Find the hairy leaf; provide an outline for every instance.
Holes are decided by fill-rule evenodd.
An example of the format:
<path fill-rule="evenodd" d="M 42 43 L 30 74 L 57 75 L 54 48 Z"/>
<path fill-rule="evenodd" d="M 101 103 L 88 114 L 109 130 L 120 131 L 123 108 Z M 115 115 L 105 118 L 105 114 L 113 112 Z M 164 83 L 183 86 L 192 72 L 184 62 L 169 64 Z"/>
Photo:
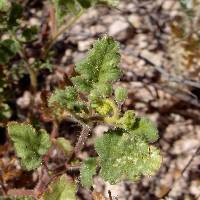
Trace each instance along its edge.
<path fill-rule="evenodd" d="M 110 114 L 113 110 L 113 109 L 110 103 L 106 98 L 105 100 L 99 101 L 96 102 L 92 104 L 92 106 L 97 112 L 98 113 L 101 115 L 105 116 Z"/>
<path fill-rule="evenodd" d="M 84 104 L 82 102 L 78 101 L 78 94 L 75 88 L 70 86 L 63 89 L 56 89 L 55 91 L 49 99 L 49 105 L 52 106 L 57 105 L 62 109 L 67 109 L 72 110 L 78 112 L 82 112 L 80 111 L 85 109 L 85 108 Z"/>
<path fill-rule="evenodd" d="M 127 110 L 129 111 L 126 111 L 122 117 L 118 120 L 117 124 L 121 127 L 126 130 L 132 130 L 134 126 L 136 120 L 135 113 L 135 112 L 131 110 Z"/>
<path fill-rule="evenodd" d="M 119 87 L 115 89 L 115 98 L 117 102 L 124 102 L 127 97 L 128 93 L 126 88 L 120 87 Z"/>
<path fill-rule="evenodd" d="M 149 120 L 150 119 L 144 118 L 137 118 L 133 128 L 131 132 L 136 136 L 140 136 L 139 137 L 144 139 L 146 142 L 151 143 L 155 142 L 158 138 L 158 131 L 154 123 Z"/>
<path fill-rule="evenodd" d="M 118 129 L 118 131 L 113 130 L 108 132 L 104 136 L 97 139 L 95 146 L 95 148 L 100 158 L 100 163 L 101 169 L 100 174 L 104 179 L 112 184 L 114 184 L 122 180 L 126 179 L 134 181 L 138 179 L 143 175 L 154 175 L 155 171 L 159 169 L 161 162 L 161 157 L 158 150 L 154 147 L 149 146 L 147 143 L 142 140 L 127 133 L 123 133 L 121 130 L 121 135 Z"/>
<path fill-rule="evenodd" d="M 101 39 L 96 41 L 96 42 L 93 47 L 89 52 L 87 57 L 81 62 L 77 64 L 75 69 L 77 73 L 81 74 L 80 75 L 72 78 L 72 80 L 77 89 L 78 90 L 82 92 L 90 92 L 92 96 L 92 92 L 96 93 L 98 87 L 99 88 L 103 83 L 107 88 L 107 84 L 109 88 L 109 85 L 118 79 L 119 79 L 120 75 L 120 70 L 118 66 L 120 60 L 119 47 L 118 43 L 114 41 L 111 37 L 106 36 Z"/>
<path fill-rule="evenodd" d="M 96 158 L 88 158 L 83 164 L 81 168 L 80 173 L 81 182 L 84 187 L 90 188 L 92 185 L 93 181 L 93 177 L 96 173 Z"/>
<path fill-rule="evenodd" d="M 17 154 L 17 156 L 21 158 L 21 163 L 24 168 L 28 170 L 32 170 L 35 169 L 41 165 L 42 161 L 42 157 L 48 150 L 51 146 L 51 142 L 49 136 L 45 130 L 41 129 L 40 131 L 36 132 L 36 131 L 31 125 L 23 123 L 11 122 L 9 123 L 8 124 L 8 133 L 10 137 L 10 138 L 14 144 L 15 149 Z"/>
<path fill-rule="evenodd" d="M 51 183 L 48 190 L 44 193 L 42 200 L 76 200 L 76 190 L 77 190 L 76 186 L 68 176 L 64 175 L 60 176 L 55 182 Z"/>

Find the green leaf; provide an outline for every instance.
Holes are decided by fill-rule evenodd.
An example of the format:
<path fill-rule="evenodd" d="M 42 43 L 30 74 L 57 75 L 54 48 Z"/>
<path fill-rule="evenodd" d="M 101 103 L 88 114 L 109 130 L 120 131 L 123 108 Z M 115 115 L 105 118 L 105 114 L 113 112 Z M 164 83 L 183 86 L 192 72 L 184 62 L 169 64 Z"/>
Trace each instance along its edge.
<path fill-rule="evenodd" d="M 78 100 L 78 94 L 75 88 L 70 86 L 69 87 L 65 87 L 65 89 L 56 89 L 55 91 L 49 99 L 49 106 L 54 106 L 58 105 L 61 109 L 65 109 L 72 110 L 77 112 L 81 112 L 81 111 L 86 109 L 83 103 L 79 101 Z"/>
<path fill-rule="evenodd" d="M 108 84 L 100 83 L 99 84 L 95 84 L 95 86 L 93 90 L 91 92 L 89 96 L 89 99 L 92 101 L 99 101 L 100 98 L 102 98 L 102 99 L 110 96 L 112 92 L 112 86 Z"/>
<path fill-rule="evenodd" d="M 95 148 L 99 156 L 99 161 L 101 168 L 100 174 L 105 180 L 110 182 L 111 184 L 115 184 L 125 179 L 136 181 L 143 175 L 147 175 L 149 176 L 154 174 L 159 168 L 161 164 L 161 157 L 158 149 L 154 147 L 150 146 L 142 140 L 134 137 L 128 133 L 123 132 L 123 130 L 113 130 L 108 132 L 104 135 L 96 140 Z"/>
<path fill-rule="evenodd" d="M 92 92 L 96 93 L 97 87 L 98 89 L 101 84 L 108 85 L 109 88 L 109 85 L 119 79 L 121 72 L 119 68 L 120 55 L 119 52 L 119 47 L 118 43 L 114 41 L 111 37 L 106 36 L 101 39 L 96 41 L 96 42 L 93 47 L 89 52 L 87 56 L 83 61 L 78 64 L 77 64 L 75 69 L 77 73 L 81 74 L 80 75 L 72 78 L 72 80 L 76 88 L 81 92 L 88 92 L 86 93 Z"/>
<path fill-rule="evenodd" d="M 19 25 L 18 20 L 20 18 L 21 18 L 23 10 L 22 6 L 19 4 L 13 2 L 11 8 L 9 16 L 8 25 L 12 28 L 13 26 L 17 26 Z"/>
<path fill-rule="evenodd" d="M 96 158 L 88 158 L 87 160 L 83 162 L 80 172 L 81 183 L 84 187 L 89 188 L 92 186 L 93 182 L 93 177 L 96 173 L 96 162 L 97 164 Z"/>
<path fill-rule="evenodd" d="M 15 149 L 18 157 L 21 158 L 21 162 L 22 166 L 23 167 L 28 170 L 32 170 L 35 169 L 41 165 L 42 161 L 42 156 L 47 153 L 48 150 L 51 146 L 51 142 L 49 136 L 45 130 L 41 129 L 40 131 L 36 132 L 36 131 L 31 125 L 23 123 L 11 122 L 9 123 L 8 124 L 8 133 L 10 137 L 10 138 L 14 144 Z"/>
<path fill-rule="evenodd" d="M 117 102 L 124 102 L 128 95 L 128 93 L 127 89 L 122 87 L 119 87 L 115 89 L 115 98 Z"/>
<path fill-rule="evenodd" d="M 106 116 L 110 114 L 113 110 L 113 108 L 110 103 L 106 98 L 105 100 L 99 101 L 96 102 L 92 104 L 92 106 L 96 111 L 97 113 L 103 116 Z"/>
<path fill-rule="evenodd" d="M 146 142 L 151 143 L 152 143 L 158 140 L 158 131 L 154 123 L 149 120 L 150 119 L 144 118 L 137 118 L 133 128 L 131 132 L 136 136 L 137 136 L 144 139 Z"/>
<path fill-rule="evenodd" d="M 63 175 L 60 177 L 54 182 L 50 184 L 49 190 L 46 191 L 43 196 L 43 200 L 76 200 L 76 193 L 77 189 L 76 186 L 68 176 L 64 175 Z"/>
<path fill-rule="evenodd" d="M 59 24 L 61 24 L 63 21 L 66 15 L 71 14 L 75 15 L 78 14 L 78 13 L 81 9 L 80 4 L 75 0 L 52 0 L 53 3 L 55 8 L 56 13 L 56 17 Z"/>
<path fill-rule="evenodd" d="M 117 123 L 118 123 L 118 125 L 122 128 L 126 130 L 132 130 L 135 122 L 136 121 L 135 112 L 131 110 L 129 110 L 125 112 L 123 116 L 123 117 L 120 118 Z"/>
<path fill-rule="evenodd" d="M 16 55 L 19 50 L 20 47 L 18 42 L 14 40 L 8 39 L 1 41 L 0 44 L 0 64 L 4 64 L 6 63 L 12 58 Z"/>
<path fill-rule="evenodd" d="M 63 151 L 64 152 L 66 156 L 70 155 L 73 150 L 73 148 L 70 142 L 64 138 L 60 137 L 61 138 L 57 138 L 55 142 L 59 149 Z"/>

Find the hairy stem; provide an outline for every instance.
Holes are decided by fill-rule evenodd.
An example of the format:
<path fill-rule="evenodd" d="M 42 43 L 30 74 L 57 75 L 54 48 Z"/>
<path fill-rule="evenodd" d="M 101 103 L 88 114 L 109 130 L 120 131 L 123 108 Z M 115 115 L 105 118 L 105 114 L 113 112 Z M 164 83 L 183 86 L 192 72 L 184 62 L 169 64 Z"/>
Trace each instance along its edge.
<path fill-rule="evenodd" d="M 80 135 L 77 144 L 76 142 L 75 151 L 76 156 L 82 149 L 86 141 L 91 130 L 90 126 L 86 125 L 84 125 Z"/>

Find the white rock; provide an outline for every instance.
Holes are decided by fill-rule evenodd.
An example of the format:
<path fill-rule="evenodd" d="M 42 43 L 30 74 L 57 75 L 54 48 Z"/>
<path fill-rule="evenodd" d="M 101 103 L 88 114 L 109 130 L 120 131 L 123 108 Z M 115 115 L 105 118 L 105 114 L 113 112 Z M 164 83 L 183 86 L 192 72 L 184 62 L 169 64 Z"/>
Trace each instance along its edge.
<path fill-rule="evenodd" d="M 129 20 L 132 25 L 136 28 L 140 28 L 141 26 L 141 19 L 138 15 L 134 14 L 133 14 L 129 16 Z"/>
<path fill-rule="evenodd" d="M 38 18 L 31 18 L 30 21 L 30 25 L 35 26 L 40 26 L 40 22 Z"/>
<path fill-rule="evenodd" d="M 78 47 L 79 51 L 85 51 L 89 50 L 91 45 L 93 42 L 93 40 L 88 40 L 84 41 L 79 41 L 78 43 Z"/>
<path fill-rule="evenodd" d="M 147 50 L 142 50 L 141 52 L 141 56 L 152 62 L 154 65 L 159 66 L 162 64 L 162 55 L 160 55 L 157 53 L 153 53 Z"/>
<path fill-rule="evenodd" d="M 109 32 L 108 30 L 110 36 L 116 36 L 123 31 L 125 31 L 129 28 L 129 24 L 126 22 L 121 20 L 117 20 L 119 21 L 116 21 L 112 24 L 111 25 L 109 28 Z"/>
<path fill-rule="evenodd" d="M 104 132 L 108 131 L 108 127 L 104 125 L 99 125 L 95 127 L 93 131 L 97 137 L 98 137 L 102 136 Z"/>
<path fill-rule="evenodd" d="M 24 109 L 28 107 L 30 105 L 31 99 L 31 95 L 29 91 L 25 91 L 22 97 L 21 97 L 17 100 L 17 104 L 20 108 Z"/>

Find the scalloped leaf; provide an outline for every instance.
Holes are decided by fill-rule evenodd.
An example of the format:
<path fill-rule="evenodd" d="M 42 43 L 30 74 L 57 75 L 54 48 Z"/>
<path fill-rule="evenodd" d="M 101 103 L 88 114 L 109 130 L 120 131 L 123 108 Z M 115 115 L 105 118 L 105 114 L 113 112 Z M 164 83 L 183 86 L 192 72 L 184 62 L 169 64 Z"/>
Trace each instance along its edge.
<path fill-rule="evenodd" d="M 136 181 L 143 175 L 147 175 L 149 176 L 154 174 L 159 168 L 161 164 L 161 158 L 159 150 L 154 147 L 150 146 L 145 142 L 139 138 L 135 138 L 128 133 L 123 133 L 123 130 L 113 130 L 108 132 L 103 136 L 96 140 L 95 148 L 99 156 L 99 161 L 101 168 L 100 174 L 104 179 L 112 184 L 115 184 L 125 179 Z"/>
<path fill-rule="evenodd" d="M 84 187 L 89 188 L 92 186 L 93 182 L 93 177 L 96 173 L 96 165 L 97 163 L 96 158 L 89 158 L 83 162 L 80 172 L 81 183 Z"/>
<path fill-rule="evenodd" d="M 42 156 L 47 153 L 48 150 L 51 146 L 51 142 L 49 136 L 45 130 L 41 129 L 40 131 L 36 132 L 36 131 L 31 125 L 23 123 L 11 122 L 9 123 L 8 124 L 8 133 L 10 137 L 10 138 L 14 144 L 15 149 L 18 157 L 21 158 L 21 162 L 22 166 L 23 167 L 27 170 L 32 170 L 37 168 L 41 165 L 42 161 Z"/>
<path fill-rule="evenodd" d="M 78 101 L 78 94 L 75 88 L 70 86 L 69 87 L 65 87 L 65 89 L 56 89 L 49 99 L 48 102 L 50 107 L 59 106 L 59 108 L 64 109 L 72 110 L 77 112 L 81 112 L 81 111 L 86 109 L 85 105 L 82 102 Z"/>
<path fill-rule="evenodd" d="M 133 128 L 131 132 L 136 136 L 138 136 L 144 140 L 149 143 L 152 143 L 158 140 L 159 136 L 158 137 L 158 132 L 157 128 L 153 122 L 147 118 L 141 117 L 143 118 L 137 118 Z"/>
<path fill-rule="evenodd" d="M 122 117 L 118 120 L 117 124 L 122 128 L 128 130 L 132 130 L 134 126 L 136 120 L 135 113 L 133 110 L 130 110 L 126 111 Z"/>
<path fill-rule="evenodd" d="M 72 81 L 77 89 L 81 92 L 88 93 L 93 96 L 92 92 L 96 93 L 97 90 L 102 84 L 110 86 L 111 84 L 112 83 L 119 79 L 121 72 L 118 66 L 119 66 L 120 59 L 119 48 L 119 44 L 113 40 L 113 38 L 106 36 L 105 36 L 101 39 L 97 40 L 93 46 L 93 47 L 89 52 L 87 56 L 83 61 L 76 65 L 76 69 L 75 67 L 76 72 L 80 74 L 80 75 L 72 78 Z M 101 95 L 105 95 L 107 94 L 103 94 Z"/>
<path fill-rule="evenodd" d="M 117 87 L 115 90 L 115 98 L 117 102 L 124 102 L 128 95 L 128 92 L 126 88 L 121 87 Z"/>
<path fill-rule="evenodd" d="M 43 194 L 43 196 L 42 200 L 76 200 L 76 194 L 77 188 L 73 181 L 67 176 L 66 175 L 62 175 L 62 176 L 58 178 L 55 182 L 51 183 L 48 190 Z"/>

